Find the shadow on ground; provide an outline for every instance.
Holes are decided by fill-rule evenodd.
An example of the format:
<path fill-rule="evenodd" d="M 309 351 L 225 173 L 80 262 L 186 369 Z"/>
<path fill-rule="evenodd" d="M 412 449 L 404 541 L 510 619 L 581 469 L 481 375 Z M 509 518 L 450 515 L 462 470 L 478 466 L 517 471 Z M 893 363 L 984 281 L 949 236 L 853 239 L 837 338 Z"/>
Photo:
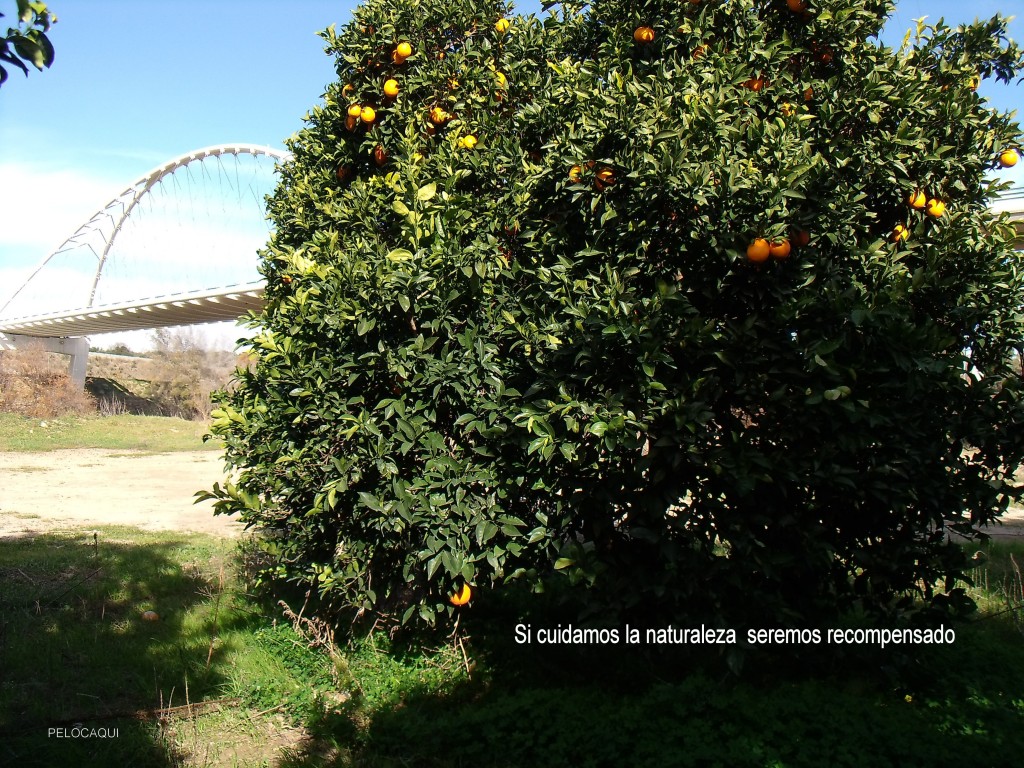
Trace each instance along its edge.
<path fill-rule="evenodd" d="M 227 647 L 210 647 L 212 628 L 202 610 L 217 588 L 205 574 L 217 553 L 205 550 L 193 540 L 168 536 L 140 543 L 121 542 L 102 532 L 97 536 L 85 533 L 0 539 L 0 766 L 171 766 L 180 763 L 173 750 L 161 741 L 153 710 L 214 696 L 226 680 L 222 662 Z M 218 631 L 223 635 L 239 617 L 221 616 Z M 160 620 L 146 620 L 144 611 L 157 611 Z"/>
<path fill-rule="evenodd" d="M 956 644 L 834 655 L 820 648 L 813 658 L 793 647 L 750 658 L 740 679 L 728 673 L 722 662 L 677 648 L 654 654 L 622 644 L 598 648 L 521 646 L 513 642 L 515 618 L 490 617 L 491 635 L 476 627 L 472 652 L 484 670 L 440 693 L 428 685 L 407 684 L 376 705 L 356 697 L 348 712 L 307 724 L 310 731 L 335 748 L 332 757 L 295 757 L 282 765 L 288 768 L 413 766 L 494 768 L 631 766 L 813 767 L 1014 765 L 1024 751 L 1024 640 L 1011 622 L 988 620 L 959 627 Z"/>

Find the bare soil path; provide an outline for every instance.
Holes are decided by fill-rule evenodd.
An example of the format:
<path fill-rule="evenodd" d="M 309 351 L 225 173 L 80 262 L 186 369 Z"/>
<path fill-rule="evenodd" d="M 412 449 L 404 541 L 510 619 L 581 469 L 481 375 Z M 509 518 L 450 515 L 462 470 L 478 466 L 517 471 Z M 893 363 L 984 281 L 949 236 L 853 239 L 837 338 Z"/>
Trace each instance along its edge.
<path fill-rule="evenodd" d="M 243 527 L 233 519 L 213 515 L 211 502 L 193 503 L 196 491 L 210 488 L 225 477 L 222 457 L 214 451 L 177 452 L 156 454 L 104 449 L 73 449 L 45 452 L 0 452 L 0 537 L 28 535 L 65 528 L 105 524 L 134 526 L 146 530 L 172 530 L 206 533 L 221 536 L 238 536 Z"/>

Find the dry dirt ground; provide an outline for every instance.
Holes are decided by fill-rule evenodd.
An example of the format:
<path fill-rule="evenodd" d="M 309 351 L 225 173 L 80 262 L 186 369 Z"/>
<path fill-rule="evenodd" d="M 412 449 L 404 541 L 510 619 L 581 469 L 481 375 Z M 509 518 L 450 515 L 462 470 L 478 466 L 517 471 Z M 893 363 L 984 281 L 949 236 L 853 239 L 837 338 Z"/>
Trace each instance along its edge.
<path fill-rule="evenodd" d="M 194 503 L 194 494 L 224 479 L 223 460 L 217 452 L 205 451 L 154 454 L 103 449 L 73 449 L 34 453 L 18 452 L 0 453 L 0 536 L 28 535 L 57 529 L 104 524 L 128 525 L 147 530 L 171 530 L 200 532 L 224 536 L 237 536 L 243 528 L 232 519 L 212 515 L 212 502 Z"/>

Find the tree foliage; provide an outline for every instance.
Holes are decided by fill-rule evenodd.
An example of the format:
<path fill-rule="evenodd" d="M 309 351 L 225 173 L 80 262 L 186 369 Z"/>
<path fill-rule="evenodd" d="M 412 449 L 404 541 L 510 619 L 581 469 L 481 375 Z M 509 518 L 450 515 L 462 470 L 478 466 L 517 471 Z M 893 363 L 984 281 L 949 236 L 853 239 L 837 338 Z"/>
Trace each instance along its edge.
<path fill-rule="evenodd" d="M 26 62 L 30 63 L 40 71 L 51 66 L 54 59 L 54 49 L 46 34 L 57 19 L 56 15 L 49 11 L 45 3 L 28 0 L 17 0 L 17 27 L 7 29 L 6 37 L 0 39 L 0 61 L 18 68 L 27 76 L 29 71 Z M 0 86 L 4 83 L 8 77 L 4 64 L 0 62 Z M 0 13 L 0 19 L 5 14 Z"/>
<path fill-rule="evenodd" d="M 977 80 L 1018 76 L 1023 60 L 1000 18 L 968 27 L 922 26 L 895 52 L 876 39 L 892 5 L 882 0 L 787 2 L 602 2 L 562 5 L 544 20 L 510 17 L 502 3 L 368 0 L 342 30 L 323 33 L 339 75 L 290 146 L 294 154 L 269 205 L 277 229 L 263 256 L 268 308 L 253 320 L 257 362 L 223 398 L 214 427 L 239 478 L 207 495 L 263 533 L 277 576 L 312 585 L 338 605 L 386 622 L 436 621 L 456 615 L 448 598 L 465 582 L 484 592 L 520 579 L 535 587 L 569 583 L 593 614 L 793 623 L 858 607 L 878 614 L 964 602 L 955 582 L 966 567 L 948 534 L 975 536 L 1018 495 L 1012 477 L 1023 456 L 1021 381 L 1012 361 L 1024 338 L 1021 265 L 1009 223 L 988 213 L 997 158 L 1020 141 L 1018 125 L 976 95 Z M 925 208 L 909 205 L 915 189 L 925 192 Z M 401 88 L 394 99 L 383 95 L 387 79 Z"/>

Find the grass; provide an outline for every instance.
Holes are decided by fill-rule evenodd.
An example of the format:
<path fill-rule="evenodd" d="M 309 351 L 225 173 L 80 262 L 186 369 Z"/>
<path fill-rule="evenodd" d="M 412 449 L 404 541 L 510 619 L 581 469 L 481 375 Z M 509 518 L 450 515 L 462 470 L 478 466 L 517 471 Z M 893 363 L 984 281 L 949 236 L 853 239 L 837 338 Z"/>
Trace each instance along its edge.
<path fill-rule="evenodd" d="M 514 626 L 526 608 L 481 600 L 467 616 L 469 673 L 461 649 L 441 638 L 431 650 L 400 646 L 374 635 L 332 651 L 322 643 L 330 628 L 282 613 L 247 588 L 233 543 L 212 538 L 109 528 L 92 533 L 5 540 L 0 554 L 0 765 L 34 765 L 315 768 L 582 766 L 749 766 L 779 768 L 810 766 L 947 766 L 1016 764 L 1024 749 L 1024 617 L 1012 607 L 1022 588 L 1010 557 L 1024 563 L 1024 542 L 989 544 L 975 574 L 981 611 L 973 621 L 958 626 L 955 645 L 857 651 L 807 664 L 804 649 L 792 646 L 752 662 L 739 680 L 715 663 L 681 656 L 676 648 L 657 656 L 624 646 L 544 648 L 514 643 Z M 117 740 L 48 739 L 47 728 L 72 722 L 119 728 Z M 197 708 L 155 719 L 129 715 L 188 702 Z M 145 609 L 159 612 L 159 622 L 143 621 Z M 297 614 L 302 601 L 288 599 Z"/>
<path fill-rule="evenodd" d="M 112 416 L 68 416 L 45 420 L 34 419 L 7 413 L 0 413 L 0 451 L 45 451 L 61 449 L 90 448 L 117 450 L 135 450 L 153 453 L 200 450 L 219 450 L 223 447 L 219 440 L 202 441 L 203 436 L 208 430 L 208 424 L 166 417 L 122 415 Z"/>

